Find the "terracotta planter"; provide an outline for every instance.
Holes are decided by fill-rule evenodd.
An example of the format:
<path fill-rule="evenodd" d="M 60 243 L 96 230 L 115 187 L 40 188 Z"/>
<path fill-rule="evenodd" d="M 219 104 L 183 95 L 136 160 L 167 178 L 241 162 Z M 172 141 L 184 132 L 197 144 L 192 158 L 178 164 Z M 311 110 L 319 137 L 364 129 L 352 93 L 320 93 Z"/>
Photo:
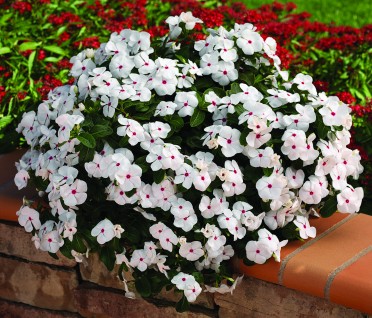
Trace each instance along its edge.
<path fill-rule="evenodd" d="M 263 265 L 245 266 L 242 261 L 236 260 L 234 266 L 240 273 L 274 283 L 315 296 L 327 299 L 333 302 L 365 313 L 372 314 L 372 265 L 372 231 L 372 217 L 364 214 L 347 214 L 335 213 L 331 218 L 310 219 L 310 223 L 317 228 L 317 238 L 305 242 L 295 241 L 290 243 L 282 249 L 280 264 L 271 259 Z"/>
<path fill-rule="evenodd" d="M 0 179 L 0 219 L 4 220 L 13 221 L 17 221 L 16 213 L 22 205 L 22 200 L 24 196 L 30 197 L 35 193 L 28 189 L 18 190 L 14 183 L 14 177 L 17 171 L 15 166 L 15 162 L 19 160 L 25 152 L 25 149 L 19 149 L 10 153 L 0 155 L 0 166 L 1 170 Z"/>

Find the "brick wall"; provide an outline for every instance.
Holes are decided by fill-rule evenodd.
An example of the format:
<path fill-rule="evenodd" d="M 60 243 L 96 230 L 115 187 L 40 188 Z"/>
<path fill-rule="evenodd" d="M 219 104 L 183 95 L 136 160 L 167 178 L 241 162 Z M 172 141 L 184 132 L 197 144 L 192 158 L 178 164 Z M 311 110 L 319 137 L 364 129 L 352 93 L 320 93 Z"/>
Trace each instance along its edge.
<path fill-rule="evenodd" d="M 39 252 L 33 248 L 30 235 L 21 228 L 12 223 L 5 222 L 0 222 L 0 318 L 40 318 L 59 318 L 66 317 L 70 318 L 85 317 L 106 318 L 139 317 L 164 318 L 171 317 L 179 318 L 183 317 L 196 318 L 219 317 L 224 318 L 241 317 L 252 317 L 259 318 L 263 317 L 362 318 L 366 316 L 356 311 L 337 305 L 332 304 L 323 299 L 309 296 L 287 288 L 252 278 L 246 278 L 232 295 L 215 295 L 204 293 L 199 297 L 197 303 L 191 306 L 191 312 L 180 314 L 175 311 L 174 306 L 179 297 L 171 291 L 161 293 L 156 299 L 144 300 L 139 298 L 135 300 L 125 298 L 122 284 L 116 277 L 116 272 L 109 273 L 94 255 L 90 256 L 87 264 L 78 264 L 61 256 L 59 260 L 52 259 L 47 253 Z M 132 277 L 127 277 L 130 283 Z"/>

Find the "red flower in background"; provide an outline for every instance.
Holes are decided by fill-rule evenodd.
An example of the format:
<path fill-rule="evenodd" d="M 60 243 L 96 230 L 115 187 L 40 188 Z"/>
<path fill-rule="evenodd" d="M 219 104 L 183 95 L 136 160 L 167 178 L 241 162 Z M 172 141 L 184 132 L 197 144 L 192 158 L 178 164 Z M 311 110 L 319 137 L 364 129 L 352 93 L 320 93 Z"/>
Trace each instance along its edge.
<path fill-rule="evenodd" d="M 350 104 L 354 104 L 356 101 L 356 99 L 352 96 L 350 92 L 339 92 L 335 94 L 343 103 Z"/>
<path fill-rule="evenodd" d="M 81 46 L 85 48 L 99 48 L 100 44 L 100 42 L 98 36 L 91 36 L 93 37 L 88 37 L 80 41 L 77 41 L 73 43 L 73 45 L 75 48 L 79 48 Z"/>
<path fill-rule="evenodd" d="M 21 14 L 23 14 L 27 12 L 31 12 L 32 10 L 32 5 L 30 3 L 23 1 L 17 1 L 12 4 L 12 8 L 17 11 Z"/>
<path fill-rule="evenodd" d="M 26 98 L 27 94 L 26 92 L 18 92 L 17 97 L 19 100 L 22 100 Z"/>
<path fill-rule="evenodd" d="M 42 99 L 46 99 L 48 94 L 50 91 L 51 90 L 57 87 L 62 85 L 63 83 L 59 80 L 55 78 L 51 75 L 47 74 L 39 80 L 37 84 L 42 84 L 42 86 L 37 89 L 42 98 Z"/>
<path fill-rule="evenodd" d="M 0 86 L 0 103 L 3 102 L 3 101 L 5 97 L 7 92 L 6 91 L 4 86 Z"/>
<path fill-rule="evenodd" d="M 46 56 L 46 52 L 43 50 L 39 50 L 38 53 L 37 57 L 39 61 L 40 60 L 44 60 Z"/>
<path fill-rule="evenodd" d="M 319 80 L 315 80 L 313 83 L 316 88 L 318 92 L 328 92 L 329 90 L 329 83 L 324 81 Z"/>

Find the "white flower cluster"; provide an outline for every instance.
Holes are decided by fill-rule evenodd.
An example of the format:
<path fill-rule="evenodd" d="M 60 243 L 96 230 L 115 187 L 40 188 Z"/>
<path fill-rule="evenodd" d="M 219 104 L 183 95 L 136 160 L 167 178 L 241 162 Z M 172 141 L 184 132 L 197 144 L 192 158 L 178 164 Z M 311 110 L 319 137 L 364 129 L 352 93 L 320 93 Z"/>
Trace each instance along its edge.
<path fill-rule="evenodd" d="M 36 231 L 33 239 L 37 248 L 54 253 L 63 245 L 65 239 L 72 241 L 78 229 L 77 214 L 82 213 L 81 208 L 91 199 L 87 193 L 91 181 L 102 182 L 105 199 L 120 205 L 129 205 L 153 225 L 148 230 L 154 241 L 146 241 L 143 248 L 117 254 L 117 261 L 141 272 L 153 268 L 168 277 L 170 268 L 166 263 L 170 255 L 193 262 L 196 270 L 212 269 L 218 274 L 222 262 L 234 256 L 234 242 L 256 234 L 256 239 L 247 239 L 246 256 L 248 260 L 261 264 L 271 257 L 280 260 L 280 249 L 288 242 L 270 232 L 284 227 L 291 222 L 297 227 L 301 238 L 315 237 L 316 231 L 308 222 L 310 209 L 320 207 L 328 195 L 337 196 L 337 210 L 351 214 L 359 211 L 364 190 L 350 186 L 348 178 L 357 179 L 362 170 L 358 151 L 349 149 L 351 120 L 350 109 L 336 98 L 317 92 L 310 76 L 300 74 L 288 82 L 288 74 L 280 70 L 280 59 L 275 55 L 276 43 L 272 38 L 263 39 L 251 24 L 237 25 L 230 32 L 222 27 L 210 31 L 205 40 L 196 41 L 192 47 L 195 56 L 182 57 L 182 41 L 177 44 L 177 38 L 202 21 L 193 17 L 191 13 L 184 13 L 179 16 L 167 18 L 171 33 L 163 43 L 164 57 L 155 54 L 148 33 L 128 30 L 112 34 L 109 41 L 94 52 L 87 49 L 71 59 L 75 85 L 55 88 L 37 110 L 25 113 L 17 130 L 22 133 L 31 148 L 19 163 L 15 182 L 19 188 L 25 187 L 30 178 L 40 178 L 44 183 L 53 219 L 41 224 L 38 211 L 24 205 L 18 213 L 20 223 L 29 232 Z M 200 123 L 204 131 L 198 138 L 204 151 L 194 151 L 189 147 L 169 141 L 173 134 L 178 135 L 172 124 L 172 117 L 193 123 L 201 112 L 204 116 Z M 92 114 L 102 113 L 116 130 L 103 141 L 101 149 L 95 148 L 94 137 L 85 126 Z M 122 236 L 127 224 L 114 224 L 107 218 L 102 218 L 90 231 L 100 245 Z M 170 280 L 192 302 L 200 294 L 201 288 L 193 276 L 179 270 Z M 256 81 L 271 85 L 265 90 L 239 77 L 246 69 L 258 71 L 263 68 L 270 69 L 271 73 Z M 153 120 L 136 119 L 137 109 L 127 110 L 125 104 L 148 105 Z M 143 168 L 138 162 L 139 152 L 153 174 L 164 171 L 161 181 L 147 182 Z M 252 188 L 247 188 L 246 166 L 254 167 L 261 174 Z M 263 207 L 254 207 L 245 196 L 256 189 Z M 211 78 L 208 90 L 199 91 L 196 84 L 204 77 Z M 94 151 L 93 160 L 83 161 L 83 145 Z M 127 147 L 113 147 L 109 138 L 127 141 Z M 197 200 L 185 199 L 188 190 L 199 196 Z M 186 138 L 195 128 L 181 135 Z M 202 239 L 193 239 L 194 235 L 202 235 Z M 225 284 L 221 290 L 229 290 Z M 207 290 L 219 291 L 214 287 Z"/>

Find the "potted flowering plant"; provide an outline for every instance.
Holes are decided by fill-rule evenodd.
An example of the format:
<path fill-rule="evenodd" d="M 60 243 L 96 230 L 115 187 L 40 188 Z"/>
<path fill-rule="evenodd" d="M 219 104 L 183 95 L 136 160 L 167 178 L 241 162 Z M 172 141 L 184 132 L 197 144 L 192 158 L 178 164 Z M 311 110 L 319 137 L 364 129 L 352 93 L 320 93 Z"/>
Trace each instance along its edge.
<path fill-rule="evenodd" d="M 184 295 L 176 307 L 184 311 L 204 289 L 211 292 L 228 292 L 236 285 L 227 261 L 235 254 L 248 264 L 263 263 L 272 256 L 279 262 L 281 248 L 290 239 L 304 239 L 316 236 L 316 230 L 307 222 L 311 213 L 329 216 L 337 210 L 347 213 L 358 212 L 364 191 L 352 185 L 362 171 L 359 153 L 347 148 L 350 138 L 351 117 L 348 105 L 317 91 L 310 76 L 299 74 L 289 81 L 287 72 L 281 71 L 275 40 L 269 37 L 265 41 L 251 24 L 235 25 L 234 29 L 208 29 L 205 39 L 194 40 L 193 29 L 203 22 L 189 12 L 167 18 L 170 33 L 164 38 L 151 42 L 149 33 L 126 29 L 113 35 L 96 50 L 87 49 L 71 59 L 74 84 L 54 89 L 36 111 L 25 113 L 18 128 L 31 148 L 20 161 L 15 181 L 19 188 L 25 187 L 30 180 L 42 197 L 38 208 L 23 205 L 18 212 L 19 223 L 32 233 L 36 248 L 53 254 L 59 252 L 80 262 L 87 250 L 98 253 L 102 262 L 111 270 L 119 263 L 121 271 L 131 271 L 138 291 L 144 298 L 157 293 L 163 288 L 175 288 Z"/>

